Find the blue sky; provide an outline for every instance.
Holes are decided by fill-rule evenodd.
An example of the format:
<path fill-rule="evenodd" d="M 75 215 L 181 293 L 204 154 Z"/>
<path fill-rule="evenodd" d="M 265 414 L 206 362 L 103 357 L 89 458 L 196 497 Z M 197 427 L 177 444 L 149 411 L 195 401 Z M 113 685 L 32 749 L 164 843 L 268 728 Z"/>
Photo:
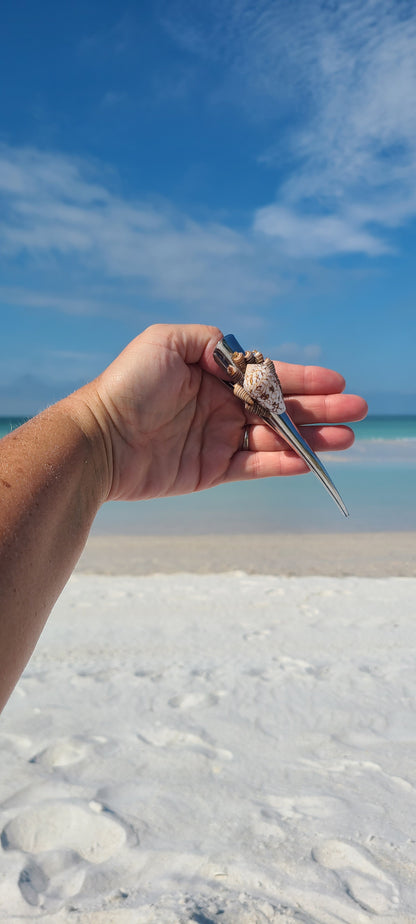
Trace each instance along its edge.
<path fill-rule="evenodd" d="M 344 373 L 348 390 L 366 394 L 372 410 L 416 411 L 415 361 L 416 129 L 416 6 L 406 0 L 295 0 L 150 0 L 136 3 L 3 0 L 0 11 L 0 413 L 30 413 L 98 373 L 135 334 L 153 321 L 208 321 L 236 334 L 247 347 L 258 347 L 276 358 L 329 365 Z"/>

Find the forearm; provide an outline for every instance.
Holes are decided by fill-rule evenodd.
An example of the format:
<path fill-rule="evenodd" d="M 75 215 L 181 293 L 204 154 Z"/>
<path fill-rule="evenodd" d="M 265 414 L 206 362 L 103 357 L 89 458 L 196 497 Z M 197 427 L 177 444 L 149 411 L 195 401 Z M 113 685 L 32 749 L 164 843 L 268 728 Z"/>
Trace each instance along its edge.
<path fill-rule="evenodd" d="M 108 493 L 108 459 L 102 433 L 86 403 L 73 397 L 58 403 L 0 441 L 0 709 L 4 704 L 33 650 L 51 609 L 68 578 L 83 548 L 96 512 Z"/>

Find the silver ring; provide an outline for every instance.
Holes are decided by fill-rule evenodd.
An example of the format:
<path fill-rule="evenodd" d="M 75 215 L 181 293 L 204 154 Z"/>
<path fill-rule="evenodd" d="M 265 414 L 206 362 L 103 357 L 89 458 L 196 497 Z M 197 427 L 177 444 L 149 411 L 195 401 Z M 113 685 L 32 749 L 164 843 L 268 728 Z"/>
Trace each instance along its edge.
<path fill-rule="evenodd" d="M 249 451 L 249 428 L 247 425 L 244 430 L 242 449 L 244 451 Z"/>

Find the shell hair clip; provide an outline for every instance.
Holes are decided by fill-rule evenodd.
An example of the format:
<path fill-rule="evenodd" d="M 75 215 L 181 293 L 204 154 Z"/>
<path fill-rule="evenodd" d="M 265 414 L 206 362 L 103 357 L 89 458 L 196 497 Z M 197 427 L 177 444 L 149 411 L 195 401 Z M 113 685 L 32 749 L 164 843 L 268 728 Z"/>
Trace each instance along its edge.
<path fill-rule="evenodd" d="M 281 386 L 273 362 L 257 351 L 245 351 L 234 336 L 230 333 L 215 346 L 214 357 L 217 363 L 227 374 L 228 378 L 223 384 L 232 389 L 236 397 L 243 401 L 247 411 L 258 416 L 275 432 L 285 440 L 288 444 L 306 463 L 311 470 L 316 474 L 345 516 L 349 515 L 346 507 L 333 482 L 322 463 L 302 436 L 287 413 Z"/>

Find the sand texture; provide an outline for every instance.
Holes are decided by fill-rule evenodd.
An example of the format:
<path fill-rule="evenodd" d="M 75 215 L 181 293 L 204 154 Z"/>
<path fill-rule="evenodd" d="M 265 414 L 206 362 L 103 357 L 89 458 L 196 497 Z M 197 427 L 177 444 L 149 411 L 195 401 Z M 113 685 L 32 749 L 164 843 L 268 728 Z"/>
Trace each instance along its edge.
<path fill-rule="evenodd" d="M 247 573 L 271 575 L 384 576 L 416 576 L 416 532 L 383 533 L 326 533 L 307 534 L 291 533 L 257 534 L 248 526 L 246 533 L 237 535 L 137 536 L 92 535 L 76 569 L 84 573 L 125 574 L 150 574 L 156 572 L 170 573 L 181 571 L 210 574 L 226 572 L 243 568 Z"/>
<path fill-rule="evenodd" d="M 213 575 L 183 574 L 139 576 L 74 575 L 57 605 L 36 652 L 2 718 L 0 784 L 0 921 L 42 920 L 75 924 L 262 924 L 266 922 L 316 924 L 402 924 L 416 921 L 416 647 L 415 578 L 256 577 L 240 572 Z"/>

